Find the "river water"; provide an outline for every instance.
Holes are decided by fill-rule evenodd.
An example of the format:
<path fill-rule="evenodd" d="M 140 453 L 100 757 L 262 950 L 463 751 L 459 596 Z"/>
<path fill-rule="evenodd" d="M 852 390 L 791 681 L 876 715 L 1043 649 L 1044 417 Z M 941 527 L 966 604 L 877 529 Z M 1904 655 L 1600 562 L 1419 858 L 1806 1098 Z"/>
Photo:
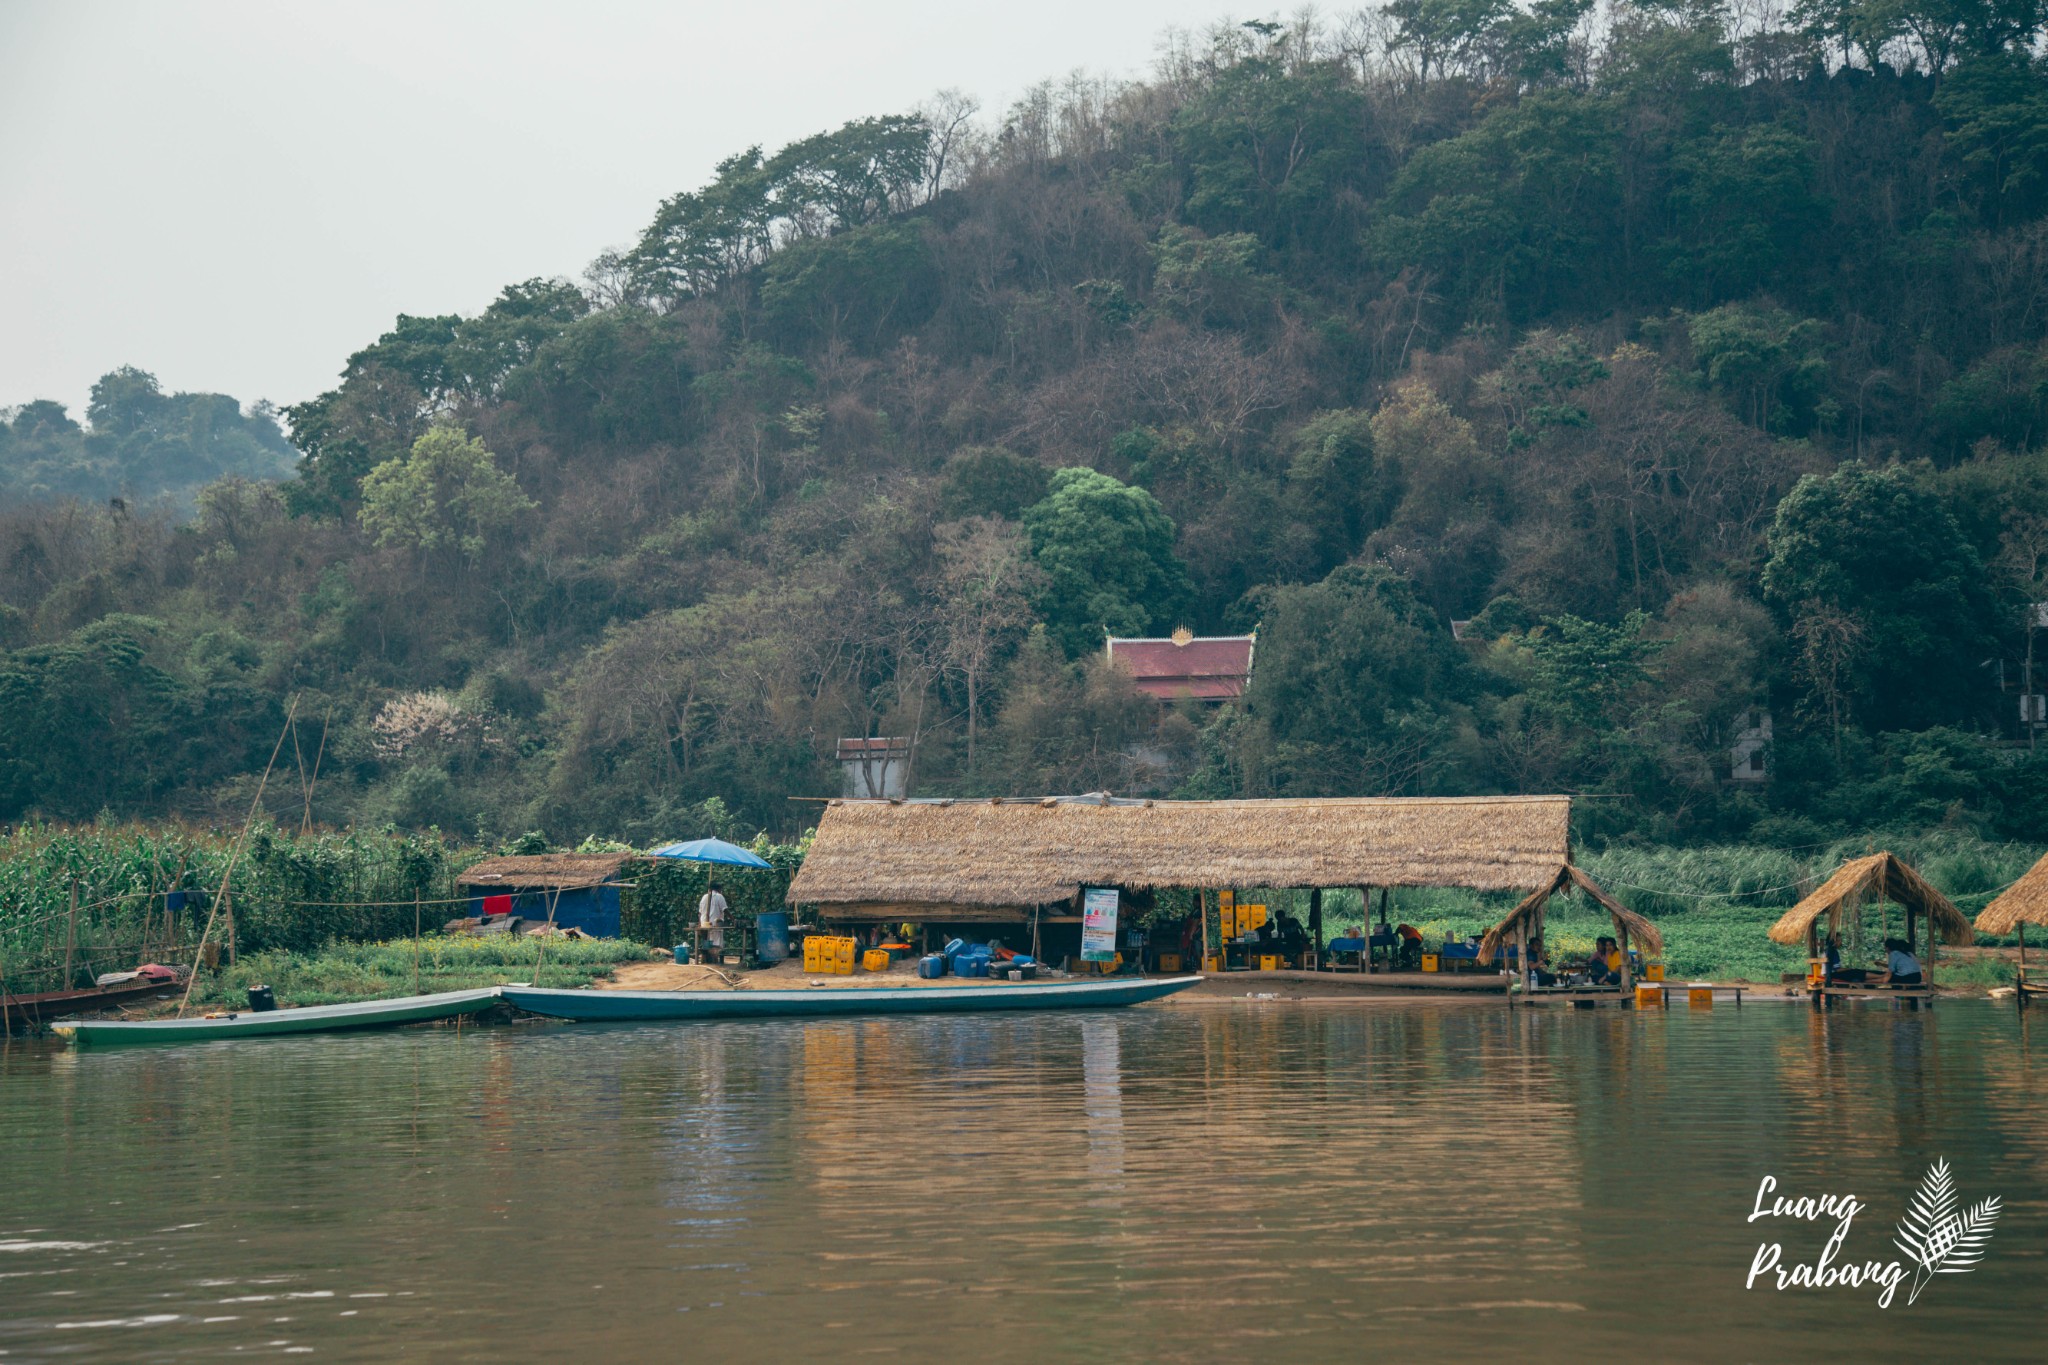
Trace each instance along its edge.
<path fill-rule="evenodd" d="M 1923 1013 L 1756 1004 L 1710 1011 L 1508 1010 L 1498 1003 L 1342 1005 L 1241 1001 L 1083 1014 L 645 1026 L 534 1025 L 218 1043 L 185 1049 L 81 1054 L 18 1041 L 0 1057 L 0 1356 L 7 1360 L 175 1360 L 297 1355 L 334 1360 L 529 1360 L 859 1356 L 978 1360 L 1457 1360 L 1510 1350 L 1531 1358 L 1775 1359 L 1862 1349 L 1881 1357 L 2039 1358 L 2048 1318 L 2048 1015 L 2030 1026 L 2007 1006 L 1955 1001 Z M 1937 1158 L 1949 1161 L 1964 1203 L 2000 1195 L 2003 1206 L 1982 1264 L 1880 1308 L 1876 1288 L 1744 1288 L 1760 1242 L 1781 1244 L 1783 1267 L 1816 1260 L 1836 1221 L 1747 1220 L 1766 1174 L 1789 1196 L 1853 1193 L 1862 1203 L 1835 1262 L 1896 1259 L 1891 1237 L 1911 1193 Z"/>

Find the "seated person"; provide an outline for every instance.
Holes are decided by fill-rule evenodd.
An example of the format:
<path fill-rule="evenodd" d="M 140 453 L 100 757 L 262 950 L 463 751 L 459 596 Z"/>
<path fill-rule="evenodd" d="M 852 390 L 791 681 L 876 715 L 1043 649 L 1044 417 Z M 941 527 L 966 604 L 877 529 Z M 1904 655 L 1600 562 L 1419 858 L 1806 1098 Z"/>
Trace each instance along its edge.
<path fill-rule="evenodd" d="M 1839 936 L 1830 932 L 1825 943 L 1824 964 L 1824 980 L 1832 984 L 1866 984 L 1872 974 L 1864 969 L 1842 968 L 1841 963 Z"/>
<path fill-rule="evenodd" d="M 1919 986 L 1925 984 L 1921 964 L 1904 939 L 1886 939 L 1889 984 L 1893 986 Z"/>
<path fill-rule="evenodd" d="M 1282 912 L 1275 917 L 1276 936 L 1284 956 L 1295 959 L 1307 951 L 1309 944 L 1307 932 L 1297 919 L 1289 914 Z"/>
<path fill-rule="evenodd" d="M 1585 971 L 1589 984 L 1597 986 L 1620 985 L 1620 958 L 1617 940 L 1608 936 L 1601 936 L 1596 941 L 1595 949 L 1586 962 Z"/>
<path fill-rule="evenodd" d="M 1419 969 L 1422 952 L 1422 935 L 1419 929 L 1404 922 L 1396 926 L 1395 932 L 1397 939 L 1397 964 L 1401 969 L 1412 970 Z"/>
<path fill-rule="evenodd" d="M 1532 939 L 1528 946 L 1528 965 L 1532 979 L 1538 987 L 1548 987 L 1558 984 L 1558 977 L 1553 973 L 1545 969 L 1546 956 L 1542 938 L 1539 936 Z"/>

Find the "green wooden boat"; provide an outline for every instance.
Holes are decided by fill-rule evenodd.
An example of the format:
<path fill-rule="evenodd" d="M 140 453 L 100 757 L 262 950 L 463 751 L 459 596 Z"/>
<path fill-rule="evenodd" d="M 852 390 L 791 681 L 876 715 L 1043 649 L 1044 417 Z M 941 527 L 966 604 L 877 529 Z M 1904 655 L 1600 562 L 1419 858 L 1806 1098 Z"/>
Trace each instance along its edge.
<path fill-rule="evenodd" d="M 1200 982 L 1199 976 L 1022 984 L 996 983 L 942 987 L 824 987 L 796 990 L 656 991 L 566 990 L 510 985 L 500 988 L 504 998 L 523 1011 L 577 1021 L 671 1021 L 893 1013 L 943 1013 L 1009 1010 L 1094 1009 L 1129 1006 L 1172 994 Z"/>
<path fill-rule="evenodd" d="M 282 1036 L 395 1026 L 476 1013 L 491 1006 L 501 997 L 497 986 L 454 992 L 302 1008 L 254 1012 L 245 1010 L 215 1017 L 141 1021 L 83 1021 L 52 1026 L 78 1049 L 181 1044 L 225 1038 Z"/>

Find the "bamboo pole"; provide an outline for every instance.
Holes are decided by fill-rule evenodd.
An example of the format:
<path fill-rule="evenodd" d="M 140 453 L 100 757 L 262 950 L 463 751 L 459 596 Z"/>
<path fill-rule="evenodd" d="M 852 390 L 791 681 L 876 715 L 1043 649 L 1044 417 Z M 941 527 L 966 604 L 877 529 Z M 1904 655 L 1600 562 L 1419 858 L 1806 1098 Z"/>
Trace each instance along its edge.
<path fill-rule="evenodd" d="M 547 933 L 541 936 L 539 950 L 537 954 L 533 985 L 537 988 L 541 985 L 541 970 L 547 944 L 552 935 L 561 888 L 558 882 L 551 890 L 548 917 L 546 923 Z"/>
<path fill-rule="evenodd" d="M 419 972 L 421 917 L 421 905 L 419 893 L 416 889 L 415 900 L 415 934 L 413 948 L 413 972 L 414 994 L 418 996 L 420 983 Z"/>
<path fill-rule="evenodd" d="M 76 942 L 76 921 L 79 897 L 76 877 L 71 880 L 69 895 L 69 906 L 67 914 L 67 940 L 63 984 L 62 989 L 69 990 L 73 988 L 74 981 L 73 977 Z"/>
<path fill-rule="evenodd" d="M 270 775 L 289 730 L 281 730 L 254 797 L 243 828 L 233 848 L 200 939 L 195 960 L 177 1015 L 181 1019 L 186 1011 L 212 929 L 251 829 Z M 295 694 L 290 705 L 287 724 L 295 714 L 298 698 Z"/>

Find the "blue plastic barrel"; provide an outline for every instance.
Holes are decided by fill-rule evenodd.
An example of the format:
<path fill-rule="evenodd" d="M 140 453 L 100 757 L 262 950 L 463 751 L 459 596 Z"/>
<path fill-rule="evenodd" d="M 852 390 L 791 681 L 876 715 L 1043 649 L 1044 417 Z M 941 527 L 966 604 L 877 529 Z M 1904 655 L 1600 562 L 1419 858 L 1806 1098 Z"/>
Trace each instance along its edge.
<path fill-rule="evenodd" d="M 687 963 L 691 955 L 691 945 L 687 943 L 677 943 L 673 948 L 674 961 L 678 963 Z"/>
<path fill-rule="evenodd" d="M 787 912 L 765 912 L 758 915 L 755 920 L 756 940 L 756 954 L 764 962 L 773 963 L 785 960 L 790 956 L 789 916 Z"/>

